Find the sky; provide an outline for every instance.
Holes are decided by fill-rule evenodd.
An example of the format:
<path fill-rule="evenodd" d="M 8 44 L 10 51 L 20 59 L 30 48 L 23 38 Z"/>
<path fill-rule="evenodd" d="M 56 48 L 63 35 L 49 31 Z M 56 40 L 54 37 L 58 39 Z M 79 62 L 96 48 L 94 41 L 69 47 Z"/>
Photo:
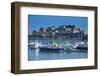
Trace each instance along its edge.
<path fill-rule="evenodd" d="M 31 34 L 32 34 L 33 29 L 34 30 L 37 30 L 42 27 L 45 28 L 50 27 L 48 26 L 53 26 L 58 27 L 62 25 L 75 25 L 75 27 L 79 27 L 87 32 L 88 28 L 88 17 L 83 17 L 69 16 L 57 16 L 43 15 L 28 15 L 28 33 Z"/>

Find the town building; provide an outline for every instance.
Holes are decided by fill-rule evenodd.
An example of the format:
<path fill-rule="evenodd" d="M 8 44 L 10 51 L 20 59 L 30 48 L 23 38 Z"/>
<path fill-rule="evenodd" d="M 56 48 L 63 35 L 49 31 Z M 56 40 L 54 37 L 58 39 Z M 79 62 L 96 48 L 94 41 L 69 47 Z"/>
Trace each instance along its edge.
<path fill-rule="evenodd" d="M 78 27 L 75 27 L 75 25 L 62 25 L 58 27 L 53 26 L 45 28 L 41 27 L 38 31 L 34 30 L 33 29 L 32 37 L 34 38 L 38 38 L 36 37 L 41 38 L 53 38 L 58 39 L 56 38 L 70 39 L 74 39 L 83 40 L 87 40 L 88 38 L 87 39 L 88 35 L 84 33 L 86 32 L 85 31 Z"/>

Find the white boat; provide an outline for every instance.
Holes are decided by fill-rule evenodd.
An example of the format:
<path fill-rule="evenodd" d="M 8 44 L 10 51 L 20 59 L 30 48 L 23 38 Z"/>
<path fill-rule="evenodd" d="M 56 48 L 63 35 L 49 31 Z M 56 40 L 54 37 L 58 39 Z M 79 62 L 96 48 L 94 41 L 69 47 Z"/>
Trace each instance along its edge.
<path fill-rule="evenodd" d="M 65 52 L 66 51 L 73 52 L 71 51 L 76 52 L 87 52 L 88 48 L 88 46 L 87 42 L 81 41 L 77 42 L 75 44 L 67 43 L 66 44 L 64 48 Z"/>
<path fill-rule="evenodd" d="M 34 48 L 38 48 L 42 46 L 42 43 L 37 41 L 35 41 L 28 44 L 28 45 Z"/>
<path fill-rule="evenodd" d="M 36 43 L 32 42 L 31 42 L 27 45 L 32 46 Z"/>

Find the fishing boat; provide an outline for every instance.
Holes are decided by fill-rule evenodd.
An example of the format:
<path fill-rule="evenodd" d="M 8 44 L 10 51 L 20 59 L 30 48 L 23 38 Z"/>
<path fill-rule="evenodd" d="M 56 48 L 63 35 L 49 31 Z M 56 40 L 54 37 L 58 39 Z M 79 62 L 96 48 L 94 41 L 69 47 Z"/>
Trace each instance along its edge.
<path fill-rule="evenodd" d="M 45 47 L 40 47 L 40 49 L 39 47 L 40 51 L 51 52 L 60 52 L 64 50 L 64 48 L 57 48 Z"/>
<path fill-rule="evenodd" d="M 55 32 L 53 27 L 52 31 L 53 29 L 52 34 L 52 40 L 49 44 L 49 45 L 45 47 L 41 46 L 43 47 L 39 47 L 40 51 L 51 52 L 59 52 L 64 51 L 64 48 L 63 47 L 59 47 L 57 43 L 55 41 Z"/>
<path fill-rule="evenodd" d="M 40 47 L 39 46 L 40 51 L 51 52 L 60 52 L 64 50 L 64 48 L 60 47 L 58 47 L 57 43 L 52 43 L 47 46 L 42 47 L 44 46 Z"/>

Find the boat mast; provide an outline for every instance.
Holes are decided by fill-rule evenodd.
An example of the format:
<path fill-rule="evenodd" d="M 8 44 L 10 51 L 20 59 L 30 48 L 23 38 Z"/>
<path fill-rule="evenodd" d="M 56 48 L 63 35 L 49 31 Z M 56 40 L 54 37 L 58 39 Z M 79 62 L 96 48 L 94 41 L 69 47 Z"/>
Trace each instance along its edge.
<path fill-rule="evenodd" d="M 55 45 L 56 47 L 55 42 L 55 27 L 53 25 L 52 30 L 52 40 L 51 45 L 54 49 Z"/>

